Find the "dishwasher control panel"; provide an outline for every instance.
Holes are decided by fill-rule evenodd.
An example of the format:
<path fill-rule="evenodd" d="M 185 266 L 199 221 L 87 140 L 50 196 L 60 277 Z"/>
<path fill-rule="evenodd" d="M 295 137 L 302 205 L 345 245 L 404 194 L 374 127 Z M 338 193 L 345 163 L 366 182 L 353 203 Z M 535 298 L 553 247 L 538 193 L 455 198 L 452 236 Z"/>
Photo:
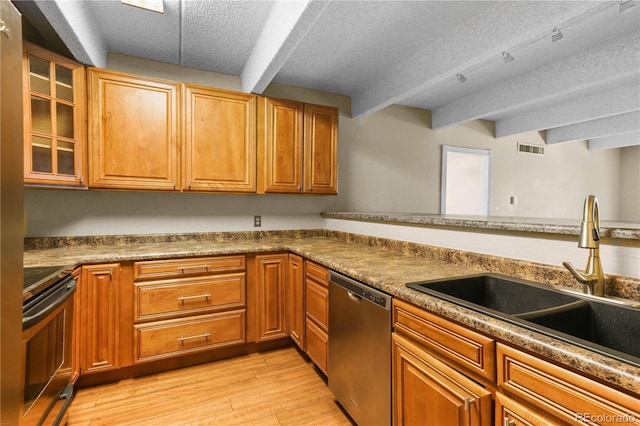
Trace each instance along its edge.
<path fill-rule="evenodd" d="M 388 310 L 391 310 L 391 302 L 392 296 L 389 295 L 344 275 L 331 271 L 330 281 L 346 289 L 353 296 L 367 300 Z"/>

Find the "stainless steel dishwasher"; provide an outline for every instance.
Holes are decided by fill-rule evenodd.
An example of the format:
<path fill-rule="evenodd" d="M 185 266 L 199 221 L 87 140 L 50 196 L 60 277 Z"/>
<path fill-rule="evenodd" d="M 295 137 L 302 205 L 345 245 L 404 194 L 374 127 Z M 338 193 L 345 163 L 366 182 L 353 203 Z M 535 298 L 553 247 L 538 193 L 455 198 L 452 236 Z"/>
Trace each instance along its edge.
<path fill-rule="evenodd" d="M 391 418 L 391 296 L 332 270 L 330 274 L 329 299 L 329 354 L 328 379 L 329 387 L 338 401 L 359 426 L 379 425 L 390 425 Z"/>

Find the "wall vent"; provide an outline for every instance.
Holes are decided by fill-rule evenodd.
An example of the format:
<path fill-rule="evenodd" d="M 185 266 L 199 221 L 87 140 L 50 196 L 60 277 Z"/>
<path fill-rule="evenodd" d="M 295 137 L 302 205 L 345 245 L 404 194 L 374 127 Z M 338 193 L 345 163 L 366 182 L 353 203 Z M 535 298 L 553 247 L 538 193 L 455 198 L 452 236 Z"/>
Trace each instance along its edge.
<path fill-rule="evenodd" d="M 544 146 L 536 145 L 532 145 L 528 144 L 518 143 L 518 152 L 521 153 L 540 155 L 544 155 Z"/>

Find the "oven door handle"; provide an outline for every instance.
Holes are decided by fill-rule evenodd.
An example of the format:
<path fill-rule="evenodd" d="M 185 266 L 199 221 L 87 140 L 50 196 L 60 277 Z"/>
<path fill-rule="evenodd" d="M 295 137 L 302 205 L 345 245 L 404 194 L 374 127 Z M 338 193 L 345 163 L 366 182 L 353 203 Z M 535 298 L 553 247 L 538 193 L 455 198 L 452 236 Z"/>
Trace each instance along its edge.
<path fill-rule="evenodd" d="M 62 287 L 63 290 L 59 296 L 54 300 L 47 304 L 42 310 L 38 310 L 34 315 L 23 317 L 23 331 L 28 329 L 40 321 L 60 306 L 66 302 L 71 295 L 75 292 L 77 285 L 76 281 L 72 279 L 68 282 L 66 286 Z"/>
<path fill-rule="evenodd" d="M 70 405 L 73 400 L 74 396 L 74 391 L 73 386 L 69 383 L 61 393 L 59 397 L 58 396 L 58 401 L 64 399 L 65 401 L 62 407 L 56 417 L 53 423 L 54 426 L 58 426 L 64 424 L 63 421 Z"/>

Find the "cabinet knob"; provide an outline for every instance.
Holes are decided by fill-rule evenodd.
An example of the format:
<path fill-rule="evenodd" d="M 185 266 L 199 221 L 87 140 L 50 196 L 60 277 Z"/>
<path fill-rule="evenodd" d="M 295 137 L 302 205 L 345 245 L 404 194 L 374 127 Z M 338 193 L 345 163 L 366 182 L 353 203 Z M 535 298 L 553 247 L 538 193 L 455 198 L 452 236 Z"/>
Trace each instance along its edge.
<path fill-rule="evenodd" d="M 466 397 L 464 399 L 464 407 L 465 411 L 469 411 L 470 409 L 470 405 L 476 401 L 474 398 L 470 398 Z"/>
<path fill-rule="evenodd" d="M 4 34 L 9 38 L 11 38 L 11 34 L 10 30 L 6 25 L 4 21 L 0 20 L 0 32 Z"/>
<path fill-rule="evenodd" d="M 516 426 L 516 422 L 515 421 L 508 418 L 509 417 L 504 417 L 503 420 L 503 426 Z"/>

